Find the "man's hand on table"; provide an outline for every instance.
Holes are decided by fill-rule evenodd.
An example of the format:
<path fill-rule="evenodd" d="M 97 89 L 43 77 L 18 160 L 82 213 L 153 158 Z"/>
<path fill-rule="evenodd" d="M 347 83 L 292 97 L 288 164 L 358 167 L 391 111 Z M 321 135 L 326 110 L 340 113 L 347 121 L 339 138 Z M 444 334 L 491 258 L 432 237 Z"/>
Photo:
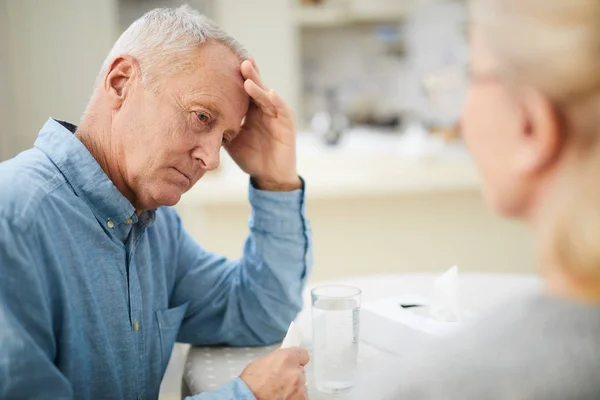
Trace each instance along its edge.
<path fill-rule="evenodd" d="M 231 157 L 243 171 L 250 175 L 259 189 L 273 191 L 291 191 L 301 188 L 302 184 L 298 176 L 296 165 L 296 132 L 293 112 L 281 97 L 263 83 L 253 58 L 243 62 L 240 67 L 242 75 L 245 80 L 244 86 L 246 91 L 252 100 L 239 135 L 231 143 L 224 145 Z"/>
<path fill-rule="evenodd" d="M 240 377 L 248 386 L 258 400 L 304 400 L 308 399 L 305 384 L 306 380 L 304 366 L 308 363 L 310 358 L 308 352 L 301 348 L 296 347 L 294 348 L 280 349 L 251 363 L 245 368 Z"/>

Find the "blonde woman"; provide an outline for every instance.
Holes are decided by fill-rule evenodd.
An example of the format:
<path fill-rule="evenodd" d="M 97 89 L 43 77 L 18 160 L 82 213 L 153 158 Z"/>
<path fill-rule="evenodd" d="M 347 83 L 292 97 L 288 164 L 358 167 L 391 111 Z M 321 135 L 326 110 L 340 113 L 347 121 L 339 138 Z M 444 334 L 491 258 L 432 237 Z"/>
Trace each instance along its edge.
<path fill-rule="evenodd" d="M 480 322 L 477 328 L 439 347 L 406 355 L 397 365 L 379 374 L 379 378 L 359 386 L 355 395 L 362 399 L 545 399 L 600 399 L 600 0 L 473 0 L 470 4 L 471 19 L 471 70 L 468 97 L 461 120 L 464 138 L 481 171 L 486 197 L 495 210 L 505 216 L 522 220 L 530 226 L 536 236 L 539 271 L 545 281 L 546 293 L 516 302 Z"/>

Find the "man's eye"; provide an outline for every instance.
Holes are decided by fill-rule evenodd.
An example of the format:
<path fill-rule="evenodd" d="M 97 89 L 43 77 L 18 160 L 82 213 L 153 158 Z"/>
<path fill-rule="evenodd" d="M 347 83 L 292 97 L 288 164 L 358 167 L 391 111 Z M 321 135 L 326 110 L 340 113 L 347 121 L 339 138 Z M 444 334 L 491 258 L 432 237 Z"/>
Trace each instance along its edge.
<path fill-rule="evenodd" d="M 200 122 L 207 123 L 209 122 L 210 118 L 211 117 L 207 114 L 203 112 L 199 112 L 198 111 L 197 116 L 200 121 Z"/>

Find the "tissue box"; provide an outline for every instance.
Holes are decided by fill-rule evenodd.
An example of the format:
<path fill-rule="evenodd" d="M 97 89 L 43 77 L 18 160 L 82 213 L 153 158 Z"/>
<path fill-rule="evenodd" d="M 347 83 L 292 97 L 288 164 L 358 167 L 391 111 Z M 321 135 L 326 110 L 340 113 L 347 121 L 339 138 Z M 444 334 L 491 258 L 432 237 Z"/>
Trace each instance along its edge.
<path fill-rule="evenodd" d="M 447 322 L 434 319 L 429 314 L 430 300 L 419 296 L 411 295 L 402 296 L 364 302 L 361 307 L 360 324 L 361 340 L 381 350 L 402 356 L 405 349 L 414 346 L 427 345 L 430 341 L 457 331 L 464 326 L 464 322 Z M 402 307 L 402 305 L 412 307 Z"/>

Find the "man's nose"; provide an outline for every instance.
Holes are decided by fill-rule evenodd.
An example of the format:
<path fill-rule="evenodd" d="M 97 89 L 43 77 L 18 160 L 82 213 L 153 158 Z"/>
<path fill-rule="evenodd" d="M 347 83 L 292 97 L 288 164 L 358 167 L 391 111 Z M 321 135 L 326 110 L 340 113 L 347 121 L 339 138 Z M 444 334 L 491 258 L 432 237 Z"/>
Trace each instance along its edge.
<path fill-rule="evenodd" d="M 220 145 L 218 146 L 201 146 L 197 147 L 194 151 L 193 156 L 197 162 L 199 162 L 201 169 L 210 171 L 215 169 L 219 167 L 220 161 Z"/>

